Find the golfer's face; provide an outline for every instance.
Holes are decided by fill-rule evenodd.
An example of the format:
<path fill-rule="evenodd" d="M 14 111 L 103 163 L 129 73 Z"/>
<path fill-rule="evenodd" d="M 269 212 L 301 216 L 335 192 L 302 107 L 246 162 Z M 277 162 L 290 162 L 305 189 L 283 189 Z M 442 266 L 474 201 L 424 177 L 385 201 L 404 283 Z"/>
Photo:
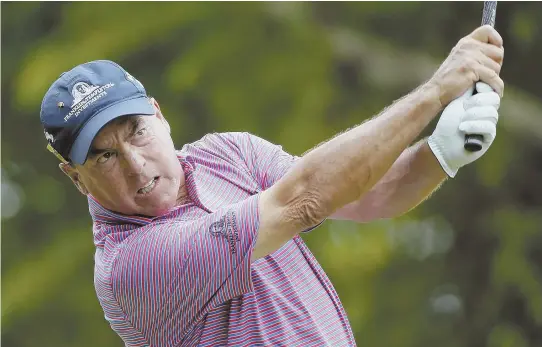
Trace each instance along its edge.
<path fill-rule="evenodd" d="M 139 214 L 150 216 L 160 215 L 175 206 L 179 191 L 179 187 L 184 184 L 184 177 L 169 132 L 161 118 L 161 113 L 153 116 L 124 117 L 109 124 L 101 131 L 94 140 L 86 163 L 82 166 L 77 168 L 80 173 L 80 179 L 89 192 L 93 196 L 105 207 L 114 211 L 129 215 Z"/>

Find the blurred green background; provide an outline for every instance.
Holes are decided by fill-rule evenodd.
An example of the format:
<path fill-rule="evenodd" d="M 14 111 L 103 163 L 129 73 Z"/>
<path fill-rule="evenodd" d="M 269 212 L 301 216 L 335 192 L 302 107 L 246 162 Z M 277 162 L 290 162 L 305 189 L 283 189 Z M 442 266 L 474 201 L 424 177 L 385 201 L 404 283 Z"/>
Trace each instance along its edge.
<path fill-rule="evenodd" d="M 91 225 L 86 202 L 57 168 L 57 160 L 47 152 L 39 117 L 40 102 L 47 88 L 60 73 L 86 61 L 107 58 L 118 62 L 139 79 L 159 102 L 170 123 L 178 147 L 211 131 L 247 131 L 283 145 L 288 152 L 300 154 L 337 133 L 364 121 L 429 77 L 458 40 L 480 25 L 482 2 L 343 2 L 179 3 L 77 2 L 21 3 L 1 2 L 2 56 L 2 150 L 1 174 L 2 200 L 2 344 L 9 347 L 50 346 L 122 346 L 104 319 L 93 288 L 93 249 Z M 447 182 L 429 201 L 402 218 L 363 225 L 331 221 L 304 237 L 334 283 L 349 316 L 359 346 L 519 347 L 542 346 L 542 28 L 542 2 L 499 2 L 496 27 L 504 38 L 506 53 L 502 76 L 506 84 L 497 139 L 489 152 L 475 164 L 461 170 L 456 179 Z"/>

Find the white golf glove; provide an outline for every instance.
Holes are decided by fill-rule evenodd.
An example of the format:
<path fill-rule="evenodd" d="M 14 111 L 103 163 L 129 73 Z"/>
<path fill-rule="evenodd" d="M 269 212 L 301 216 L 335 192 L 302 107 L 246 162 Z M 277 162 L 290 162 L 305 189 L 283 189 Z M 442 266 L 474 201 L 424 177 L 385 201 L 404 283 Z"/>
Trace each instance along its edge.
<path fill-rule="evenodd" d="M 449 104 L 443 112 L 432 135 L 428 139 L 429 146 L 447 175 L 454 178 L 460 168 L 478 159 L 486 152 L 493 142 L 496 136 L 496 127 L 498 120 L 498 111 L 500 104 L 500 97 L 490 86 L 482 82 L 477 82 L 476 87 L 477 94 L 473 95 L 474 86 L 460 97 Z M 465 134 L 478 134 L 483 135 L 482 150 L 475 152 L 464 150 Z"/>

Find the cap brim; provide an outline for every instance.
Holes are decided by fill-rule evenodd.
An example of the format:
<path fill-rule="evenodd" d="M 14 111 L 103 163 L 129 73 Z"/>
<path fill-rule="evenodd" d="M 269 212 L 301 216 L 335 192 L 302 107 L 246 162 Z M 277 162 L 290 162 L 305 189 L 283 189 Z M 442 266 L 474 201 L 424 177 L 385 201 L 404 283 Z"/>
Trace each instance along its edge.
<path fill-rule="evenodd" d="M 77 164 L 83 165 L 87 158 L 93 139 L 106 124 L 115 119 L 122 116 L 133 115 L 155 115 L 155 110 L 153 105 L 149 103 L 149 99 L 146 97 L 141 97 L 139 98 L 125 100 L 107 108 L 97 114 L 88 121 L 81 130 L 74 142 L 70 152 L 70 160 Z"/>

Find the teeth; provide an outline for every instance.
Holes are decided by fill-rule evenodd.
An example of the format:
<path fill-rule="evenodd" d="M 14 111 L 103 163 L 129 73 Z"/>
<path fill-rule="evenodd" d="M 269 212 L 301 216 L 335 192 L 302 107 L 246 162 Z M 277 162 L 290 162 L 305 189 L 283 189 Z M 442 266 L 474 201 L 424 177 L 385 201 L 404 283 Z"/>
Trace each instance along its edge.
<path fill-rule="evenodd" d="M 147 193 L 151 191 L 155 184 L 156 180 L 153 178 L 147 185 L 139 190 L 139 192 L 143 194 Z"/>

